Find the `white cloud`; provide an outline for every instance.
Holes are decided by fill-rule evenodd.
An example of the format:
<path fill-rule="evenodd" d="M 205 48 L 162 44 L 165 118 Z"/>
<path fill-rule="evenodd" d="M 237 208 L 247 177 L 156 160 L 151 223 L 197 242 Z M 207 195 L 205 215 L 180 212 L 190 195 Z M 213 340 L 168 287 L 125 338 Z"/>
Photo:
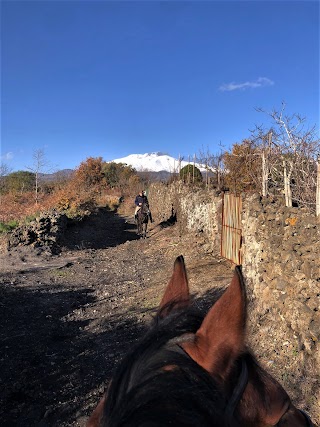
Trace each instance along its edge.
<path fill-rule="evenodd" d="M 241 90 L 245 90 L 250 88 L 254 88 L 252 89 L 269 86 L 275 85 L 273 81 L 265 77 L 260 77 L 255 81 L 249 81 L 242 83 L 236 83 L 232 82 L 230 83 L 224 84 L 218 88 L 221 91 L 228 91 Z"/>
<path fill-rule="evenodd" d="M 13 157 L 14 157 L 12 152 L 7 152 L 7 153 L 1 156 L 0 157 L 1 160 L 3 161 L 7 161 L 13 159 Z"/>

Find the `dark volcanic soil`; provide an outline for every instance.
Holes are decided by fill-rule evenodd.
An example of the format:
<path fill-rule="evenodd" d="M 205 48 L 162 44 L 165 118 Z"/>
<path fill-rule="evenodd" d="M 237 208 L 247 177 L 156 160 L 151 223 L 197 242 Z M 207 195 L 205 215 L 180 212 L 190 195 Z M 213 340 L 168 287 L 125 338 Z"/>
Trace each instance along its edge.
<path fill-rule="evenodd" d="M 170 276 L 175 258 L 180 254 L 184 255 L 195 303 L 206 309 L 211 305 L 221 291 L 230 281 L 232 275 L 231 264 L 210 252 L 208 243 L 202 234 L 179 236 L 179 225 L 152 224 L 146 240 L 137 239 L 133 219 L 100 209 L 98 213 L 79 224 L 68 229 L 63 242 L 61 254 L 54 256 L 38 249 L 20 247 L 0 256 L 0 426 L 16 427 L 84 426 L 89 415 L 101 397 L 117 363 L 144 331 L 155 311 Z M 283 384 L 298 406 L 309 411 L 315 421 L 319 422 L 313 390 L 317 390 L 317 384 L 311 375 L 302 374 L 305 365 L 299 354 L 293 354 L 290 345 L 282 346 L 285 337 L 289 341 L 292 334 L 288 328 L 280 325 L 276 331 L 273 323 L 257 313 L 249 312 L 249 322 L 250 342 L 259 361 Z"/>
<path fill-rule="evenodd" d="M 31 248 L 13 249 L 0 257 L 0 310 L 1 314 L 0 335 L 0 422 L 1 426 L 84 426 L 88 416 L 99 400 L 116 364 L 143 332 L 160 300 L 165 286 L 171 274 L 174 258 L 180 254 L 184 254 L 189 276 L 190 285 L 198 304 L 204 306 L 215 297 L 217 291 L 227 284 L 232 274 L 229 263 L 216 256 L 205 252 L 204 238 L 200 236 L 179 236 L 178 226 L 152 225 L 147 240 L 137 239 L 132 219 L 102 209 L 81 224 L 69 228 L 65 237 L 61 254 L 53 256 Z"/>

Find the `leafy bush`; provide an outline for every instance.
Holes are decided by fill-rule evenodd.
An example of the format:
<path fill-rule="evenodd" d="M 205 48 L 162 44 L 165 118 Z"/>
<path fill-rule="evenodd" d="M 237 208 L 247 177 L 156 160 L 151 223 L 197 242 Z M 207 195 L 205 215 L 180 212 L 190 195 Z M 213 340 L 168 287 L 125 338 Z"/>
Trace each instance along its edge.
<path fill-rule="evenodd" d="M 0 233 L 4 233 L 12 231 L 13 229 L 17 227 L 19 223 L 15 220 L 12 220 L 7 223 L 0 222 Z"/>
<path fill-rule="evenodd" d="M 102 168 L 107 186 L 111 188 L 119 188 L 123 189 L 128 187 L 129 182 L 135 181 L 139 179 L 134 168 L 125 164 L 110 162 L 108 163 L 104 162 Z"/>
<path fill-rule="evenodd" d="M 31 172 L 27 171 L 16 171 L 18 172 L 13 172 L 4 177 L 4 193 L 19 193 L 21 194 L 33 190 L 35 185 L 35 174 Z"/>
<path fill-rule="evenodd" d="M 255 143 L 249 140 L 243 140 L 242 143 L 233 145 L 231 153 L 224 153 L 224 161 L 226 172 L 225 184 L 232 192 L 237 193 L 244 191 L 259 191 L 261 186 L 261 154 Z"/>
<path fill-rule="evenodd" d="M 33 221 L 38 217 L 40 216 L 40 212 L 36 212 L 34 213 L 26 216 L 23 221 L 24 224 L 29 224 Z"/>
<path fill-rule="evenodd" d="M 89 188 L 101 184 L 104 179 L 104 174 L 102 170 L 102 157 L 94 158 L 90 157 L 85 160 L 87 161 L 82 162 L 75 172 L 73 179 L 76 188 Z"/>
<path fill-rule="evenodd" d="M 120 201 L 119 203 L 120 198 L 116 196 L 112 195 L 106 195 L 105 198 L 105 206 L 110 210 L 115 210 L 118 208 Z"/>
<path fill-rule="evenodd" d="M 88 202 L 86 205 L 78 206 L 73 206 L 68 209 L 65 211 L 64 212 L 69 219 L 79 219 L 79 220 L 90 214 L 93 210 L 92 206 L 89 206 Z"/>
<path fill-rule="evenodd" d="M 180 170 L 180 179 L 187 183 L 201 183 L 203 182 L 203 178 L 201 172 L 197 167 L 192 164 L 189 164 L 185 166 Z"/>

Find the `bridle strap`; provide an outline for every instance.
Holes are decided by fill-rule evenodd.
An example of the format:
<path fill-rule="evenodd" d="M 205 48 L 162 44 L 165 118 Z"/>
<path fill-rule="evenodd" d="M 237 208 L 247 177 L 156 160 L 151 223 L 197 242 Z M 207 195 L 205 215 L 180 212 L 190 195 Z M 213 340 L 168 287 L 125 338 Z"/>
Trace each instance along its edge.
<path fill-rule="evenodd" d="M 300 409 L 298 409 L 299 411 L 304 417 L 307 423 L 307 427 L 313 427 L 313 424 L 310 418 L 305 411 L 304 411 Z"/>
<path fill-rule="evenodd" d="M 238 423 L 234 417 L 234 413 L 239 402 L 248 383 L 248 370 L 246 362 L 244 358 L 241 358 L 241 371 L 239 379 L 237 384 L 234 389 L 226 407 L 225 412 L 227 424 L 228 427 L 239 427 Z M 167 346 L 174 351 L 187 357 L 193 360 L 190 355 L 186 352 L 182 346 L 178 344 L 174 344 L 173 346 Z M 299 411 L 304 417 L 307 423 L 306 427 L 313 427 L 313 425 L 310 418 L 304 410 L 298 409 Z"/>
<path fill-rule="evenodd" d="M 237 406 L 248 383 L 248 370 L 247 365 L 244 359 L 242 357 L 241 362 L 241 371 L 239 379 L 237 384 L 233 391 L 230 399 L 229 400 L 225 410 L 227 421 L 227 425 L 230 427 L 235 427 L 237 424 L 234 418 L 234 413 Z"/>
<path fill-rule="evenodd" d="M 242 357 L 241 362 L 241 371 L 239 379 L 237 384 L 234 389 L 230 399 L 226 407 L 225 412 L 227 424 L 228 427 L 239 427 L 238 423 L 234 420 L 234 412 L 238 404 L 247 385 L 248 381 L 248 370 L 247 365 L 244 359 Z M 178 344 L 175 344 L 172 349 L 176 352 L 185 356 L 193 360 L 189 354 L 185 351 L 183 347 Z"/>
<path fill-rule="evenodd" d="M 242 357 L 241 362 L 241 371 L 239 379 L 237 384 L 228 403 L 225 411 L 226 415 L 226 419 L 228 427 L 237 427 L 240 425 L 235 421 L 234 414 L 235 410 L 237 406 L 248 383 L 248 370 L 247 365 L 244 359 Z M 304 417 L 306 421 L 306 427 L 313 427 L 313 424 L 310 418 L 306 412 L 298 408 L 299 411 Z"/>
<path fill-rule="evenodd" d="M 306 420 L 306 427 L 313 427 L 313 424 L 310 418 L 305 411 L 302 410 L 297 408 L 298 411 L 303 415 L 305 420 Z M 281 422 L 281 421 L 282 416 L 276 425 L 277 426 L 275 427 L 280 426 Z"/>

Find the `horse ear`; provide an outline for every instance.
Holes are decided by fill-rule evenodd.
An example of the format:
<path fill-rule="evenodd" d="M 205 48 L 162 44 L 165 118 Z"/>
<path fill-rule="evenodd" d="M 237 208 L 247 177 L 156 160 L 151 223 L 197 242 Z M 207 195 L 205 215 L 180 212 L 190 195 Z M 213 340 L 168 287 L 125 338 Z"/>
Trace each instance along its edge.
<path fill-rule="evenodd" d="M 101 425 L 101 421 L 103 416 L 103 411 L 106 400 L 106 395 L 105 393 L 97 406 L 91 415 L 86 424 L 86 427 L 98 427 Z"/>
<path fill-rule="evenodd" d="M 167 286 L 159 307 L 159 312 L 160 317 L 164 317 L 169 314 L 172 308 L 184 308 L 189 305 L 190 301 L 190 296 L 187 275 L 185 267 L 184 260 L 182 255 L 176 258 L 172 275 L 170 280 Z"/>
<path fill-rule="evenodd" d="M 243 350 L 244 346 L 244 341 L 246 314 L 246 299 L 244 283 L 240 267 L 236 267 L 234 275 L 230 285 L 221 297 L 213 306 L 205 317 L 199 330 L 196 332 L 194 342 L 187 342 L 182 346 L 195 361 L 219 380 L 223 381 L 228 374 L 235 360 Z"/>

